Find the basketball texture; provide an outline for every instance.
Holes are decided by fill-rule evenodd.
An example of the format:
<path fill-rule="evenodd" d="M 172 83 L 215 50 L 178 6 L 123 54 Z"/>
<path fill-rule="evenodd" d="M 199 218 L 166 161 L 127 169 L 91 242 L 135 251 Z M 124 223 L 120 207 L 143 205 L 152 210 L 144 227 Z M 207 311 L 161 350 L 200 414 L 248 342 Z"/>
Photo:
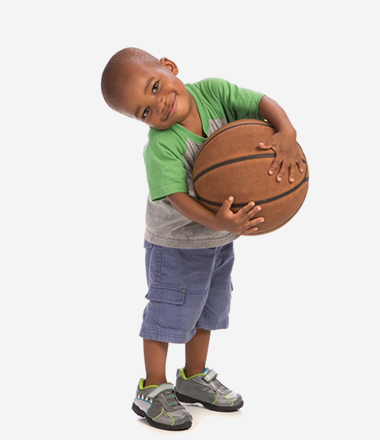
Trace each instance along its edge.
<path fill-rule="evenodd" d="M 303 174 L 296 170 L 294 183 L 290 183 L 285 176 L 280 183 L 276 179 L 276 173 L 269 175 L 268 171 L 275 156 L 274 150 L 262 150 L 258 144 L 266 141 L 275 133 L 275 129 L 268 123 L 258 120 L 249 119 L 236 121 L 225 125 L 218 130 L 204 142 L 196 157 L 193 169 L 193 184 L 195 195 L 198 201 L 213 212 L 217 212 L 224 201 L 230 196 L 234 196 L 234 202 L 231 208 L 233 212 L 237 212 L 241 207 L 252 201 L 263 209 L 259 213 L 265 220 L 252 235 L 259 235 L 273 231 L 283 226 L 297 213 L 304 201 L 308 190 L 309 173 L 306 158 L 302 151 L 303 160 L 305 164 Z"/>

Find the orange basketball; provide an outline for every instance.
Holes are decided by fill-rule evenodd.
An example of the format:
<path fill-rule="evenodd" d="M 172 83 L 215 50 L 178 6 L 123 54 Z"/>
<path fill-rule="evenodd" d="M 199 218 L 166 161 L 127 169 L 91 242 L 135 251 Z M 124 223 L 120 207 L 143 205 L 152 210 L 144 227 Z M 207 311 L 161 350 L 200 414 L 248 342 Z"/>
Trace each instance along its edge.
<path fill-rule="evenodd" d="M 213 212 L 217 212 L 224 201 L 230 196 L 234 196 L 234 202 L 231 208 L 234 213 L 251 201 L 262 207 L 260 214 L 265 220 L 252 235 L 264 234 L 275 230 L 283 226 L 297 213 L 304 201 L 308 190 L 309 173 L 306 158 L 302 151 L 303 160 L 305 164 L 303 174 L 296 170 L 294 183 L 290 183 L 285 176 L 280 183 L 276 179 L 276 173 L 269 176 L 268 171 L 275 156 L 274 150 L 264 150 L 259 147 L 258 143 L 267 141 L 275 132 L 274 128 L 268 123 L 258 120 L 249 119 L 236 121 L 225 125 L 218 130 L 204 142 L 196 157 L 193 170 L 193 184 L 195 195 L 198 201 Z"/>

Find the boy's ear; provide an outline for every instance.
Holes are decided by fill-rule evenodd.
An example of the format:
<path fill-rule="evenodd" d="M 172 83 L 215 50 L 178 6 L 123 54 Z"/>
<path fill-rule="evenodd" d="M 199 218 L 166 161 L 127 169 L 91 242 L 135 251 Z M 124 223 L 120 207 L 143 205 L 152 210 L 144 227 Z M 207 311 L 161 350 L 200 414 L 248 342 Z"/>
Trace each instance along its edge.
<path fill-rule="evenodd" d="M 160 63 L 166 68 L 171 71 L 174 75 L 177 75 L 179 71 L 179 70 L 176 64 L 172 61 L 167 58 L 164 57 L 160 59 Z"/>

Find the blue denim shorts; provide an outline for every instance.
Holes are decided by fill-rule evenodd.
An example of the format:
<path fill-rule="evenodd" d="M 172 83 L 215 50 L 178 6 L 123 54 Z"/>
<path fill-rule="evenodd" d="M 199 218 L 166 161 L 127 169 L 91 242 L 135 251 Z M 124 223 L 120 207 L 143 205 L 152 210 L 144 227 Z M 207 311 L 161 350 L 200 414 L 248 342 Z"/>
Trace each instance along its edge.
<path fill-rule="evenodd" d="M 194 335 L 197 328 L 209 330 L 223 329 L 228 327 L 232 285 L 231 280 L 231 275 L 234 259 L 233 243 L 214 248 L 200 249 L 177 249 L 158 246 L 145 241 L 146 255 L 146 271 L 149 291 L 146 297 L 149 301 L 143 313 L 143 321 L 140 334 L 144 339 L 175 343 L 187 343 Z"/>

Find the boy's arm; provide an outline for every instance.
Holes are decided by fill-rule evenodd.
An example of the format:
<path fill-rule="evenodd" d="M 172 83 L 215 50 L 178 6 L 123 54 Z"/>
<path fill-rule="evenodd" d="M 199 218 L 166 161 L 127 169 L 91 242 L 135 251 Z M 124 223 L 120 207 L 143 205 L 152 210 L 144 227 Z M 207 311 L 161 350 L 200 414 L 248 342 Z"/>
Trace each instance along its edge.
<path fill-rule="evenodd" d="M 303 165 L 301 153 L 296 141 L 296 132 L 284 110 L 279 105 L 277 102 L 266 96 L 261 99 L 259 106 L 259 115 L 264 118 L 276 128 L 276 134 L 263 143 L 258 144 L 263 149 L 274 149 L 276 156 L 268 171 L 271 175 L 279 168 L 277 179 L 280 182 L 289 170 L 289 182 L 293 182 L 297 166 L 300 172 L 303 172 Z"/>
<path fill-rule="evenodd" d="M 183 215 L 193 221 L 201 224 L 217 231 L 221 231 L 225 230 L 232 233 L 240 235 L 249 235 L 257 230 L 256 226 L 264 221 L 263 217 L 253 218 L 261 209 L 260 205 L 256 207 L 254 202 L 250 202 L 235 214 L 230 210 L 233 200 L 232 196 L 225 200 L 219 211 L 215 214 L 203 206 L 192 197 L 185 193 L 176 193 L 168 196 L 168 198 L 174 208 Z"/>

